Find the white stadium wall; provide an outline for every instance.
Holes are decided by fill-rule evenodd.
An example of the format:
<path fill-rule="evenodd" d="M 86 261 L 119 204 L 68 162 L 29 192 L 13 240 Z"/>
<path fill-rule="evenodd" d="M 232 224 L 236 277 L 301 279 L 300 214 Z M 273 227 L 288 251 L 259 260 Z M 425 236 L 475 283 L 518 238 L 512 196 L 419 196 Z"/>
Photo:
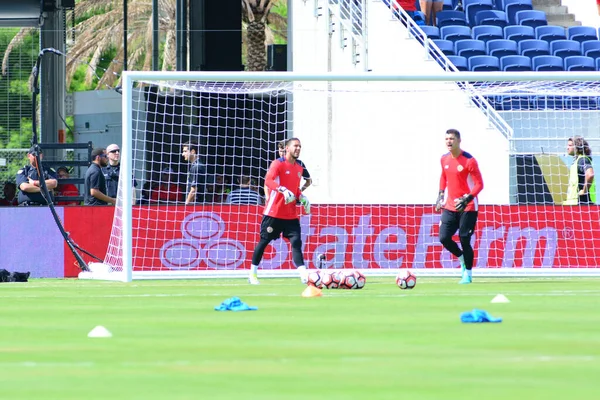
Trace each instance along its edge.
<path fill-rule="evenodd" d="M 458 129 L 462 133 L 463 149 L 473 154 L 478 160 L 486 185 L 479 199 L 484 204 L 509 204 L 509 144 L 505 135 L 492 125 L 482 110 L 472 104 L 466 94 L 454 83 L 414 82 L 358 83 L 334 83 L 330 86 L 337 91 L 327 96 L 328 83 L 297 83 L 294 95 L 294 135 L 299 137 L 303 144 L 302 158 L 315 178 L 315 185 L 311 189 L 311 200 L 318 203 L 391 204 L 431 204 L 436 196 L 441 168 L 439 162 L 441 155 L 446 152 L 443 135 L 448 128 Z M 375 73 L 394 73 L 443 72 L 441 67 L 427 55 L 422 45 L 408 35 L 407 29 L 392 17 L 383 2 L 368 2 L 368 68 Z M 326 14 L 315 18 L 313 1 L 293 1 L 293 69 L 295 73 L 362 72 L 364 65 L 352 63 L 351 46 L 341 48 L 337 32 L 329 35 Z"/>

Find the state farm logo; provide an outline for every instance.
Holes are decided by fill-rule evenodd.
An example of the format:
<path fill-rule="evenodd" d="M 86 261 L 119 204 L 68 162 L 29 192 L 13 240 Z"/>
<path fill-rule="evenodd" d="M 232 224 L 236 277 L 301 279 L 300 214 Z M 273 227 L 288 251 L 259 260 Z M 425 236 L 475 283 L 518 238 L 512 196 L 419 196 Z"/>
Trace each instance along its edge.
<path fill-rule="evenodd" d="M 181 224 L 182 238 L 168 241 L 160 248 L 160 259 L 162 266 L 170 269 L 185 270 L 196 268 L 204 262 L 208 268 L 217 269 L 236 269 L 244 263 L 246 255 L 246 250 L 243 244 L 238 241 L 221 237 L 226 231 L 225 223 L 218 214 L 209 212 L 198 212 L 187 215 Z"/>

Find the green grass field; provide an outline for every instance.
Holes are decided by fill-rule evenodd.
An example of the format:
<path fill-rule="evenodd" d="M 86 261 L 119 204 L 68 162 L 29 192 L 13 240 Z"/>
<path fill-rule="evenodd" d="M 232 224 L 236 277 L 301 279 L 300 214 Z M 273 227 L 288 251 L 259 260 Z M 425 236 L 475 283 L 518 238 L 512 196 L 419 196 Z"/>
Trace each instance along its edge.
<path fill-rule="evenodd" d="M 414 291 L 400 291 L 390 278 L 369 278 L 363 290 L 329 290 L 320 298 L 301 298 L 302 285 L 295 279 L 263 279 L 257 288 L 241 280 L 141 281 L 128 284 L 109 282 L 66 280 L 34 280 L 24 284 L 2 284 L 0 329 L 0 391 L 3 399 L 351 399 L 593 399 L 600 394 L 600 279 L 478 279 L 470 286 L 457 285 L 456 279 L 420 279 Z M 459 314 L 478 307 L 505 319 L 501 324 L 461 324 Z M 240 313 L 214 311 L 214 307 L 233 295 L 260 310 Z M 87 338 L 88 331 L 101 324 L 113 333 L 113 338 Z M 500 292 L 512 301 L 508 304 L 490 304 L 490 300 Z"/>

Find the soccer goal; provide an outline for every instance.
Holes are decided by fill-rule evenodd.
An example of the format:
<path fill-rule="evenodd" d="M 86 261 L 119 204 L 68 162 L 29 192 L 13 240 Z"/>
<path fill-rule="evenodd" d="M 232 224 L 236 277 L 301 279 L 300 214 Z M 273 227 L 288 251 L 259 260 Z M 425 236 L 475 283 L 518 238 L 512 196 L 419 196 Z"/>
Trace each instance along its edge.
<path fill-rule="evenodd" d="M 486 185 L 480 196 L 479 222 L 472 238 L 475 251 L 475 276 L 549 276 L 600 275 L 600 214 L 597 206 L 565 205 L 573 157 L 566 154 L 567 138 L 583 136 L 593 151 L 600 151 L 600 74 L 591 72 L 545 73 L 455 73 L 403 76 L 368 74 L 351 75 L 325 74 L 201 72 L 127 72 L 123 76 L 123 128 L 121 181 L 110 241 L 104 263 L 92 265 L 92 272 L 81 277 L 119 280 L 246 276 L 261 221 L 262 205 L 228 203 L 229 193 L 242 187 L 263 195 L 264 176 L 271 162 L 278 157 L 277 144 L 284 139 L 298 137 L 303 145 L 300 157 L 309 171 L 312 185 L 304 192 L 313 204 L 311 215 L 301 215 L 305 264 L 309 267 L 362 269 L 367 275 L 396 275 L 399 268 L 408 268 L 423 276 L 459 276 L 459 262 L 443 249 L 437 238 L 440 215 L 434 212 L 441 170 L 440 157 L 447 152 L 443 138 L 450 127 L 461 131 L 462 149 L 476 157 Z M 260 276 L 296 276 L 288 241 L 278 240 L 269 245 L 259 271 Z M 201 163 L 201 175 L 196 194 L 191 196 L 187 178 L 193 164 Z M 187 155 L 193 147 L 195 157 Z"/>

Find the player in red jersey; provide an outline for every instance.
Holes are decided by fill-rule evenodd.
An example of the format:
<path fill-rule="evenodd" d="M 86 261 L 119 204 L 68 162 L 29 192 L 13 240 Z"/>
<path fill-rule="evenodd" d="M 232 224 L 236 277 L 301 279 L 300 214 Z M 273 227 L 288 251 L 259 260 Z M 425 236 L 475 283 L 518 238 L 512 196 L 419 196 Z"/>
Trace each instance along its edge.
<path fill-rule="evenodd" d="M 472 272 L 474 253 L 470 241 L 476 225 L 478 214 L 478 202 L 477 197 L 484 186 L 481 174 L 476 160 L 472 155 L 462 150 L 460 146 L 461 141 L 460 132 L 455 129 L 448 129 L 445 136 L 445 142 L 449 152 L 441 157 L 441 163 L 442 171 L 440 179 L 439 192 L 435 208 L 438 212 L 442 210 L 439 239 L 443 246 L 460 260 L 462 275 L 461 284 L 467 284 L 472 282 Z M 462 250 L 452 238 L 458 229 Z M 447 198 L 451 201 L 443 202 L 446 189 L 448 193 Z"/>
<path fill-rule="evenodd" d="M 283 237 L 288 239 L 291 245 L 293 261 L 300 273 L 301 281 L 307 283 L 307 273 L 303 258 L 300 222 L 296 207 L 296 198 L 300 201 L 308 215 L 310 211 L 310 204 L 299 188 L 304 168 L 297 162 L 301 149 L 301 143 L 299 139 L 294 138 L 287 140 L 285 157 L 281 157 L 272 162 L 265 179 L 265 186 L 271 191 L 264 209 L 260 232 L 260 240 L 254 249 L 249 280 L 250 284 L 259 284 L 257 277 L 257 271 L 267 245 L 273 240 L 278 239 L 283 233 Z"/>

